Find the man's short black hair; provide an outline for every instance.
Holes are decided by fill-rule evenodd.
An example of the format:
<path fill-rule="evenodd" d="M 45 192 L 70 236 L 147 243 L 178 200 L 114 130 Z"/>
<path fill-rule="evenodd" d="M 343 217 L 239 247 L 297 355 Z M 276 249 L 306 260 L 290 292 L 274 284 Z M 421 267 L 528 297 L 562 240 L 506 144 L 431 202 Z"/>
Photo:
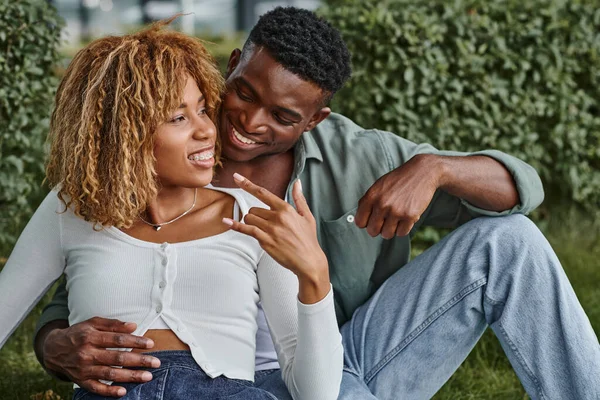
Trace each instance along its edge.
<path fill-rule="evenodd" d="M 341 88 L 351 75 L 350 54 L 343 40 L 339 31 L 328 22 L 311 11 L 292 7 L 278 7 L 261 16 L 251 31 L 243 49 L 244 54 L 249 52 L 256 46 L 262 47 L 268 51 L 271 56 L 287 70 L 308 81 L 315 83 L 327 94 L 328 100 Z"/>

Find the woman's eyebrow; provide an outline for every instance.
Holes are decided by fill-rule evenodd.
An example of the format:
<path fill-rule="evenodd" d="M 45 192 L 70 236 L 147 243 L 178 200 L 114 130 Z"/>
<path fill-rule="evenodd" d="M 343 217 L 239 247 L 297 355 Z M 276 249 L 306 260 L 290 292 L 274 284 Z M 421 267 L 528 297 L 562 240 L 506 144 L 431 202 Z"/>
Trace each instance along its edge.
<path fill-rule="evenodd" d="M 201 95 L 198 99 L 197 104 L 198 104 L 204 101 L 205 99 L 204 95 Z M 187 107 L 187 103 L 183 102 L 185 103 L 179 104 L 181 105 L 177 108 L 180 109 L 185 108 Z"/>

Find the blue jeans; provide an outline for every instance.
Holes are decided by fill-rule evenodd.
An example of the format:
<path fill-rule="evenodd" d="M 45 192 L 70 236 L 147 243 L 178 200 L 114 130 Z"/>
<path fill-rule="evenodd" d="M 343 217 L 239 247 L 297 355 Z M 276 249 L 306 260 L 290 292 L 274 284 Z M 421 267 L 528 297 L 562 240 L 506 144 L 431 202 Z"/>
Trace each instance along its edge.
<path fill-rule="evenodd" d="M 438 391 L 465 359 L 488 326 L 492 328 L 525 389 L 532 399 L 546 399 L 575 400 L 600 399 L 600 344 L 553 250 L 536 226 L 524 216 L 514 215 L 500 218 L 478 218 L 459 228 L 390 277 L 367 303 L 358 308 L 352 318 L 341 328 L 345 353 L 345 366 L 339 398 L 344 400 L 397 399 L 429 399 Z M 281 379 L 279 370 L 269 372 L 257 372 L 255 385 L 271 392 L 280 400 L 291 399 Z"/>
<path fill-rule="evenodd" d="M 161 359 L 161 366 L 157 368 L 138 368 L 152 372 L 154 378 L 149 382 L 138 384 L 118 384 L 126 388 L 127 394 L 119 399 L 130 400 L 266 400 L 277 400 L 273 395 L 262 389 L 256 388 L 251 381 L 232 379 L 222 376 L 212 379 L 198 366 L 189 351 L 158 351 L 146 353 Z M 93 394 L 83 389 L 77 389 L 74 394 L 73 400 L 87 400 L 114 399 Z"/>

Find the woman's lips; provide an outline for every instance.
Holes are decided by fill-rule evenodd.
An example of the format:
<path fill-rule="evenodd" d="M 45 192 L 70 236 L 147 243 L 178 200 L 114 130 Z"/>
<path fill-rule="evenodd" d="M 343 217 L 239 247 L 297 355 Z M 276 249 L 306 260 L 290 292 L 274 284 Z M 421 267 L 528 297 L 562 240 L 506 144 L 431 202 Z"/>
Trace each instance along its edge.
<path fill-rule="evenodd" d="M 207 168 L 211 168 L 215 165 L 214 152 L 214 148 L 209 149 L 201 151 L 191 154 L 187 157 L 190 162 L 195 165 L 200 167 Z"/>

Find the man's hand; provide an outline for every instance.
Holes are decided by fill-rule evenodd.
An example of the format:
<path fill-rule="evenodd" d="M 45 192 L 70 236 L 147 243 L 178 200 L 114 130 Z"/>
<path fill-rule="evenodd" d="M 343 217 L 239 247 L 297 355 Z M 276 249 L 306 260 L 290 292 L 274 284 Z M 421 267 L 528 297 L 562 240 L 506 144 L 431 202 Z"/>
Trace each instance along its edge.
<path fill-rule="evenodd" d="M 475 206 L 486 210 L 499 212 L 509 210 L 519 204 L 520 199 L 514 179 L 505 166 L 491 157 L 478 155 L 468 156 L 443 156 L 431 154 L 418 154 L 403 165 L 378 179 L 359 201 L 359 205 L 355 218 L 356 225 L 360 228 L 366 228 L 369 234 L 374 237 L 380 234 L 387 240 L 397 235 L 406 236 L 428 207 L 437 189 L 440 189 L 451 195 L 464 200 Z"/>
<path fill-rule="evenodd" d="M 359 205 L 355 218 L 356 225 L 360 228 L 366 228 L 368 233 L 373 237 L 381 234 L 383 238 L 390 239 L 396 235 L 401 236 L 407 235 L 429 205 L 439 185 L 442 172 L 441 165 L 433 158 L 428 155 L 417 155 L 401 166 L 378 179 L 359 201 Z"/>
<path fill-rule="evenodd" d="M 95 317 L 88 320 L 63 329 L 54 329 L 47 332 L 40 331 L 37 337 L 42 337 L 41 347 L 44 367 L 50 371 L 66 377 L 86 390 L 103 396 L 118 397 L 126 394 L 125 388 L 118 386 L 111 386 L 101 383 L 100 379 L 118 382 L 145 382 L 152 379 L 152 375 L 149 371 L 132 370 L 120 368 L 114 366 L 133 367 L 147 367 L 156 368 L 160 366 L 160 362 L 157 358 L 147 355 L 125 351 L 107 350 L 107 348 L 129 348 L 148 349 L 154 346 L 153 341 L 147 338 L 132 335 L 136 328 L 136 323 L 125 323 L 117 320 Z"/>

